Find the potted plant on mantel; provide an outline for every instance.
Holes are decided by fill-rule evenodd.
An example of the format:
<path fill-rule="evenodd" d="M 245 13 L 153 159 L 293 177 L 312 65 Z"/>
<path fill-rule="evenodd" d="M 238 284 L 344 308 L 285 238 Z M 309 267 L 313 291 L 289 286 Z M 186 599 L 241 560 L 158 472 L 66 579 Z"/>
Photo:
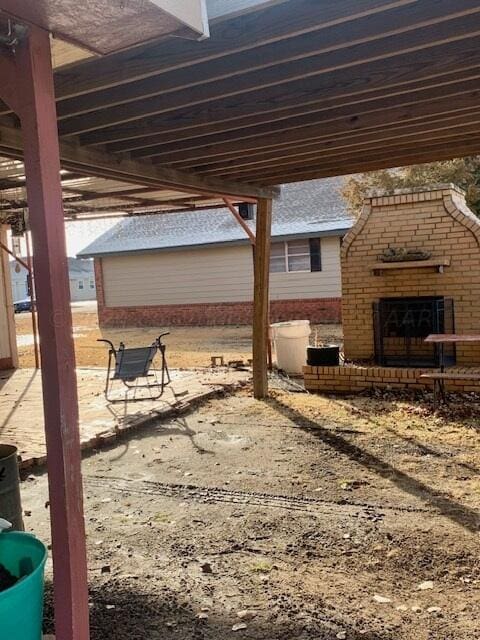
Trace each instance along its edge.
<path fill-rule="evenodd" d="M 395 248 L 393 247 L 389 247 L 383 251 L 383 252 L 379 257 L 379 261 L 387 263 L 415 261 L 421 261 L 430 259 L 432 254 L 430 252 L 419 249 L 408 249 L 404 247 Z"/>

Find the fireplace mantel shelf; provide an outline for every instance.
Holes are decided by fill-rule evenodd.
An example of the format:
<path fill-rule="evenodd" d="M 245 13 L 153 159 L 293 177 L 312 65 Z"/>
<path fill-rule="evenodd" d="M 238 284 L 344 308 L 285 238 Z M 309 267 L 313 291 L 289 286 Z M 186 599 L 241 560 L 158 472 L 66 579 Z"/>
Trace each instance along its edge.
<path fill-rule="evenodd" d="M 435 268 L 438 273 L 443 273 L 445 266 L 450 266 L 451 262 L 450 258 L 437 258 L 433 259 L 416 261 L 381 262 L 376 262 L 371 267 L 374 275 L 382 275 L 382 272 L 390 270 L 394 270 L 414 268 Z"/>

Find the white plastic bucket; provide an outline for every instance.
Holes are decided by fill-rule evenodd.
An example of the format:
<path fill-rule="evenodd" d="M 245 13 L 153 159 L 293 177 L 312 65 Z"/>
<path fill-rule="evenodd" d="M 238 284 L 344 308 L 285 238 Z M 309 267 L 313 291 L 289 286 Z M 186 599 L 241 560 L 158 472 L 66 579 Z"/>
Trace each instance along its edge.
<path fill-rule="evenodd" d="M 306 350 L 309 344 L 309 337 L 311 333 L 310 324 L 309 320 L 297 320 L 277 323 L 271 325 L 272 336 L 276 357 L 276 361 L 278 368 L 290 374 L 302 375 L 302 368 L 306 363 Z"/>

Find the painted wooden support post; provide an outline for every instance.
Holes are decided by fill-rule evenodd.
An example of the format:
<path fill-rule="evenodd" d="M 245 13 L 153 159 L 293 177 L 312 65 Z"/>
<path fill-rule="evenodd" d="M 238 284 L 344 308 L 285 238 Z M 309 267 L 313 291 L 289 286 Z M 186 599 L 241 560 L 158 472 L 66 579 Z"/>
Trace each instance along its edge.
<path fill-rule="evenodd" d="M 15 52 L 17 112 L 20 117 L 24 144 L 24 156 L 30 223 L 34 248 L 34 264 L 41 354 L 44 408 L 53 550 L 56 640 L 85 640 L 89 639 L 87 574 L 79 429 L 75 362 L 61 186 L 59 151 L 49 36 L 47 32 L 31 27 L 26 38 L 17 47 Z"/>
<path fill-rule="evenodd" d="M 259 199 L 257 205 L 256 238 L 254 262 L 254 299 L 253 322 L 253 375 L 254 397 L 259 400 L 266 397 L 268 393 L 267 363 L 268 351 L 267 345 L 268 341 L 269 299 L 269 274 L 272 204 L 271 199 Z"/>

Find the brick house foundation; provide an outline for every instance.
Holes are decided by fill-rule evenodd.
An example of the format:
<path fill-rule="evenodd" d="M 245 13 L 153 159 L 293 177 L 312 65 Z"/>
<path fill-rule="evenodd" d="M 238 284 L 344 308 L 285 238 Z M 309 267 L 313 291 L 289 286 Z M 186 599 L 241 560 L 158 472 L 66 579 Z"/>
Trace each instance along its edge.
<path fill-rule="evenodd" d="M 253 317 L 253 262 L 252 247 L 247 234 L 227 208 L 124 218 L 80 253 L 80 257 L 94 258 L 99 320 L 101 327 L 195 325 L 250 325 Z M 270 317 L 272 322 L 307 319 L 312 323 L 341 323 L 341 277 L 340 250 L 341 240 L 353 223 L 340 192 L 342 180 L 331 178 L 284 186 L 273 207 L 270 277 Z M 246 224 L 253 232 L 255 228 L 255 207 L 241 210 Z"/>
<path fill-rule="evenodd" d="M 249 302 L 211 303 L 180 305 L 166 305 L 123 307 L 109 307 L 105 305 L 104 288 L 101 259 L 97 258 L 94 260 L 99 322 L 102 327 L 155 326 L 169 325 L 204 326 L 237 325 L 248 325 L 252 323 L 253 305 Z M 309 318 L 312 323 L 341 323 L 341 297 L 334 298 L 271 300 L 270 311 L 271 322 L 279 322 L 287 320 Z"/>

